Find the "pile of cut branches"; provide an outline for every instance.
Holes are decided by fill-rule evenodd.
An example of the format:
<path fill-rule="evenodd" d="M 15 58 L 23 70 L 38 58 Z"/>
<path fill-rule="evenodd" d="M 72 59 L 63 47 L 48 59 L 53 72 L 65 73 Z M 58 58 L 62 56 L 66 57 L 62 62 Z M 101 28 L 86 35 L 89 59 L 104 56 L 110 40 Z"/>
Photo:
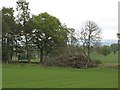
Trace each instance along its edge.
<path fill-rule="evenodd" d="M 55 62 L 56 66 L 69 67 L 80 68 L 84 68 L 95 67 L 96 65 L 94 61 L 86 55 L 82 54 L 74 54 L 76 55 L 70 54 L 66 54 L 62 55 L 55 60 Z"/>

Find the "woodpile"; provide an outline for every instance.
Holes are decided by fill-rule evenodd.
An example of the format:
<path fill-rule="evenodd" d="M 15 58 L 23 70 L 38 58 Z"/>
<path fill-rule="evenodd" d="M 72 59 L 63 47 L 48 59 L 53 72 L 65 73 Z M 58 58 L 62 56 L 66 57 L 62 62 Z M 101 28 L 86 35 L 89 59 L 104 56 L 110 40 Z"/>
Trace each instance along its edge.
<path fill-rule="evenodd" d="M 84 68 L 95 67 L 96 65 L 94 61 L 92 61 L 92 59 L 87 56 L 83 54 L 74 54 L 76 55 L 70 54 L 65 54 L 61 56 L 56 59 L 56 66 L 69 67 L 80 68 Z"/>

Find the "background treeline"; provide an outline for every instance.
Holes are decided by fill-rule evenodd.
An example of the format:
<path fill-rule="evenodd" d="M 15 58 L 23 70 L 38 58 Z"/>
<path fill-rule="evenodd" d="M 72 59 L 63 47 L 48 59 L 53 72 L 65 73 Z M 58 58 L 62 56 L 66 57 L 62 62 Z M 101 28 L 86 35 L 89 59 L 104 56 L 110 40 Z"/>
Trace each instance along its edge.
<path fill-rule="evenodd" d="M 109 46 L 102 46 L 100 42 L 101 40 L 101 30 L 102 30 L 95 22 L 91 21 L 89 21 L 85 22 L 85 24 L 81 29 L 81 30 L 76 33 L 74 28 L 70 28 L 66 26 L 67 25 L 61 23 L 59 19 L 47 13 L 48 12 L 41 13 L 38 15 L 31 15 L 29 7 L 29 2 L 15 2 L 17 3 L 16 12 L 11 8 L 3 7 L 1 11 L 3 12 L 0 15 L 2 15 L 2 61 L 4 62 L 8 62 L 25 60 L 28 62 L 37 61 L 37 60 L 41 63 L 45 62 L 45 60 L 56 57 L 64 53 L 69 53 L 73 54 L 82 53 L 89 57 L 90 57 L 91 52 L 96 52 L 102 54 L 106 56 L 112 52 L 115 54 L 118 50 L 118 46 L 117 44 L 113 44 Z M 13 13 L 17 13 L 16 17 Z"/>

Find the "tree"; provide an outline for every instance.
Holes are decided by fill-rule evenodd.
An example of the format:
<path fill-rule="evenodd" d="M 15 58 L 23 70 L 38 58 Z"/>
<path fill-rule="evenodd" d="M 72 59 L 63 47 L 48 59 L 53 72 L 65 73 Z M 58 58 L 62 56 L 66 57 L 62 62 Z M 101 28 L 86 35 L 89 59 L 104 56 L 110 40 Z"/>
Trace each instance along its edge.
<path fill-rule="evenodd" d="M 71 50 L 68 52 L 74 53 L 74 51 L 77 51 L 75 49 L 78 41 L 76 37 L 75 36 L 75 29 L 73 28 L 67 28 L 68 32 L 68 45 L 69 47 L 67 48 Z M 68 50 L 67 49 L 67 51 L 68 51 Z"/>
<path fill-rule="evenodd" d="M 111 49 L 114 53 L 115 54 L 118 50 L 118 44 L 111 44 L 110 49 L 111 47 Z"/>
<path fill-rule="evenodd" d="M 52 50 L 56 47 L 57 48 L 61 47 L 65 45 L 67 45 L 67 33 L 66 29 L 62 26 L 59 20 L 60 19 L 55 18 L 57 17 L 52 16 L 45 12 L 46 13 L 42 13 L 37 16 L 34 16 L 32 22 L 34 23 L 30 25 L 34 26 L 33 27 L 33 41 L 35 45 L 37 45 L 40 51 L 40 63 L 42 63 L 44 59 L 43 60 L 44 56 L 44 53 L 48 51 L 49 49 Z"/>
<path fill-rule="evenodd" d="M 91 47 L 100 45 L 100 41 L 101 39 L 100 35 L 101 33 L 101 29 L 95 22 L 91 21 L 87 21 L 85 24 L 85 27 L 84 25 L 80 33 L 81 35 L 80 34 L 80 39 L 83 45 L 84 49 L 87 49 L 87 54 L 89 57 L 89 55 L 91 51 L 90 52 L 91 48 Z"/>
<path fill-rule="evenodd" d="M 117 33 L 118 41 L 118 47 L 120 43 L 120 33 Z"/>
<path fill-rule="evenodd" d="M 15 28 L 16 25 L 14 15 L 13 16 L 14 12 L 13 8 L 7 8 L 3 7 L 2 10 L 2 52 L 3 50 L 2 55 L 2 59 L 6 61 L 12 60 L 13 45 L 13 40 L 14 36 L 13 38 L 13 32 Z"/>
<path fill-rule="evenodd" d="M 119 40 L 120 38 L 120 33 L 117 33 L 117 36 Z"/>
<path fill-rule="evenodd" d="M 118 41 L 118 52 L 120 55 L 120 33 L 117 33 Z"/>
<path fill-rule="evenodd" d="M 105 56 L 109 55 L 111 52 L 111 50 L 109 46 L 105 45 L 101 47 L 101 54 L 103 54 Z"/>
<path fill-rule="evenodd" d="M 30 50 L 29 52 L 30 47 L 29 44 L 31 35 L 30 37 L 30 35 L 31 29 L 27 26 L 29 25 L 27 25 L 30 19 L 30 14 L 29 3 L 25 1 L 20 1 L 16 2 L 17 4 L 17 11 L 18 13 L 17 18 L 17 22 L 19 26 L 21 26 L 20 34 L 22 37 L 22 43 L 23 41 L 26 48 L 27 58 L 28 62 L 30 62 Z"/>
<path fill-rule="evenodd" d="M 75 36 L 75 29 L 73 28 L 68 28 L 68 35 L 69 41 L 68 41 L 71 46 L 72 46 L 77 43 L 77 40 Z"/>

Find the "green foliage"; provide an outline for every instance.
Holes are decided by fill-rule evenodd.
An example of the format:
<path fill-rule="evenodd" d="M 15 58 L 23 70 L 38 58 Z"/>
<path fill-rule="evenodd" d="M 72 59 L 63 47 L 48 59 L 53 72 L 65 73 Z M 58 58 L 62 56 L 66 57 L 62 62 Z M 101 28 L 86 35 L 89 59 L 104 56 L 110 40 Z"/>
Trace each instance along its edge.
<path fill-rule="evenodd" d="M 65 48 L 69 49 L 68 52 L 75 53 L 84 52 L 87 48 L 90 49 L 93 45 L 94 44 L 100 39 L 99 34 L 100 36 L 100 29 L 97 24 L 92 21 L 88 21 L 85 27 L 81 33 L 81 36 L 84 35 L 82 38 L 84 45 L 81 47 L 80 48 L 77 44 L 78 41 L 76 37 L 75 36 L 75 29 L 71 28 L 69 28 L 61 23 L 58 18 L 47 13 L 48 12 L 41 13 L 38 15 L 33 15 L 31 19 L 30 15 L 29 2 L 23 2 L 17 1 L 17 7 L 16 9 L 17 17 L 14 17 L 14 12 L 13 8 L 3 8 L 2 10 L 3 20 L 2 18 L 3 28 L 3 36 L 2 40 L 3 48 L 3 59 L 6 60 L 11 60 L 13 56 L 16 56 L 19 60 L 19 57 L 27 57 L 27 60 L 30 62 L 31 57 L 34 58 L 33 55 L 34 52 L 33 51 L 37 49 L 38 52 L 39 50 L 40 58 L 41 63 L 44 59 L 44 57 L 51 56 L 55 56 L 59 55 L 64 52 Z M 22 55 L 22 53 L 25 53 L 25 55 Z M 88 51 L 89 52 L 91 50 L 88 50 Z"/>
<path fill-rule="evenodd" d="M 53 49 L 58 47 L 58 48 L 62 46 L 62 47 L 66 45 L 67 43 L 67 32 L 65 28 L 64 28 L 60 22 L 56 17 L 52 16 L 45 12 L 46 13 L 42 13 L 37 16 L 34 16 L 32 20 L 31 20 L 33 31 L 33 40 L 34 44 L 36 44 L 40 50 L 41 55 L 40 58 L 41 56 L 41 61 L 43 61 L 43 55 L 44 53 L 43 54 L 44 50 L 47 54 L 49 50 L 53 50 Z"/>
<path fill-rule="evenodd" d="M 94 60 L 95 64 L 100 65 L 98 64 L 102 64 L 102 61 L 100 60 Z"/>
<path fill-rule="evenodd" d="M 118 50 L 118 44 L 111 44 L 110 49 L 111 47 L 111 49 L 114 53 L 115 54 Z"/>
<path fill-rule="evenodd" d="M 3 7 L 2 10 L 2 29 L 3 29 L 2 33 L 4 34 L 5 33 L 9 33 L 14 29 L 16 24 L 15 23 L 14 19 L 15 19 L 13 15 L 14 13 L 14 12 L 13 8 L 7 8 Z"/>
<path fill-rule="evenodd" d="M 14 19 L 15 19 L 13 15 L 14 11 L 13 8 L 7 8 L 3 7 L 2 10 L 2 52 L 3 50 L 2 55 L 3 60 L 11 60 L 12 56 L 13 41 L 14 37 L 13 33 L 15 29 L 16 24 Z"/>
<path fill-rule="evenodd" d="M 30 54 L 31 44 L 33 43 L 30 42 L 31 38 L 31 34 L 32 30 L 29 26 L 28 28 L 28 24 L 30 20 L 30 14 L 29 3 L 27 2 L 18 2 L 20 1 L 16 2 L 17 4 L 17 10 L 18 14 L 16 19 L 19 29 L 18 27 L 19 33 L 19 37 L 21 38 L 20 42 L 22 42 L 22 43 L 26 48 L 25 49 L 27 54 L 26 55 L 28 62 L 30 62 Z"/>
<path fill-rule="evenodd" d="M 120 38 L 120 33 L 117 33 L 117 36 L 119 40 Z"/>
<path fill-rule="evenodd" d="M 30 18 L 30 14 L 29 3 L 27 2 L 18 2 L 20 1 L 16 2 L 17 4 L 17 8 L 16 9 L 18 13 L 17 18 L 17 23 L 19 23 L 23 26 L 25 26 L 29 20 Z"/>
<path fill-rule="evenodd" d="M 3 8 L 2 11 L 3 9 L 2 15 L 3 13 L 3 21 L 2 19 L 3 27 L 3 41 L 2 41 L 4 48 L 2 49 L 6 52 L 3 52 L 4 57 L 3 55 L 4 60 L 9 60 L 9 55 L 11 59 L 13 54 L 17 56 L 18 58 L 18 54 L 21 54 L 21 51 L 25 53 L 26 53 L 28 61 L 30 61 L 30 54 L 32 54 L 31 51 L 32 51 L 34 47 L 38 47 L 40 51 L 41 55 L 41 60 L 42 60 L 45 53 L 47 55 L 54 51 L 57 52 L 62 48 L 64 48 L 67 44 L 68 39 L 67 36 L 68 33 L 67 28 L 64 24 L 63 26 L 57 17 L 52 16 L 45 12 L 46 13 L 42 13 L 37 16 L 33 16 L 33 18 L 30 18 L 30 14 L 29 3 L 25 2 L 17 2 L 17 10 L 18 16 L 17 14 L 16 22 L 14 21 L 15 17 L 13 16 L 14 12 L 15 11 L 11 8 Z M 11 55 L 7 52 L 8 48 L 11 53 L 12 51 Z M 4 58 L 5 54 L 7 54 L 8 58 Z"/>
<path fill-rule="evenodd" d="M 111 48 L 108 46 L 105 45 L 101 47 L 101 54 L 105 55 L 106 56 L 110 54 L 111 52 Z"/>

